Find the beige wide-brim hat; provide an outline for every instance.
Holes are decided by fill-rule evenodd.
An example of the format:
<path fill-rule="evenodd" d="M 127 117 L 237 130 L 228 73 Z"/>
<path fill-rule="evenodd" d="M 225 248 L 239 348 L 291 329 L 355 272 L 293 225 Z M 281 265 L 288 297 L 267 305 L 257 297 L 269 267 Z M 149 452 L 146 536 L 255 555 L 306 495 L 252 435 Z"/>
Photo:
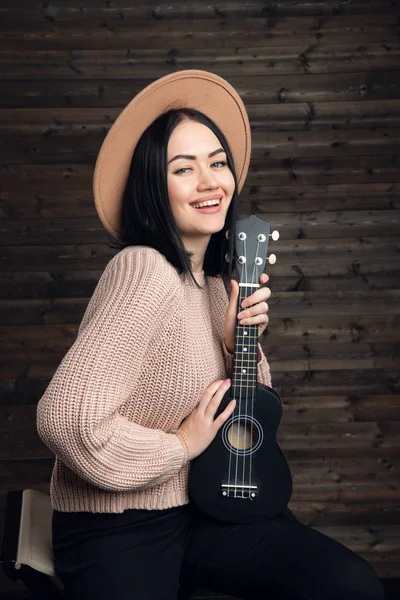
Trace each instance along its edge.
<path fill-rule="evenodd" d="M 251 149 L 251 134 L 249 121 L 246 109 L 238 93 L 226 80 L 213 73 L 200 70 L 182 70 L 158 79 L 146 87 L 133 98 L 116 119 L 106 136 L 100 149 L 95 166 L 93 187 L 96 210 L 105 228 L 118 239 L 121 222 L 123 196 L 135 147 L 146 128 L 161 114 L 171 109 L 182 108 L 193 108 L 202 112 L 214 121 L 225 135 L 233 155 L 239 193 L 242 188 L 248 172 Z"/>

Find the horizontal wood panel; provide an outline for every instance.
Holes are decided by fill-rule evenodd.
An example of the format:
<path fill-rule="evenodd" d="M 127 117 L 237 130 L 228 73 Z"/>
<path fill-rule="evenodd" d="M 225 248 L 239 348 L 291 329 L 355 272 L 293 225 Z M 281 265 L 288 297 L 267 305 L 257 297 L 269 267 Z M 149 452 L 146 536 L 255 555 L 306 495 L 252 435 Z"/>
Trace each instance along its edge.
<path fill-rule="evenodd" d="M 282 15 L 275 22 L 266 18 L 254 18 L 248 14 L 245 19 L 204 19 L 198 18 L 194 21 L 190 19 L 186 19 L 182 16 L 172 24 L 166 19 L 156 19 L 152 26 L 152 34 L 168 34 L 172 29 L 177 32 L 192 32 L 203 31 L 207 32 L 214 29 L 223 31 L 226 25 L 237 31 L 254 31 L 263 32 L 272 29 L 282 35 L 302 31 L 353 31 L 354 37 L 361 30 L 368 31 L 397 29 L 392 15 L 383 13 L 379 14 L 343 15 L 337 13 L 331 17 L 321 18 L 317 16 L 291 17 Z M 49 30 L 53 27 L 48 19 L 41 22 L 22 20 L 13 23 L 13 30 L 40 32 Z M 129 27 L 136 33 L 142 33 L 144 24 L 134 18 L 124 20 L 119 13 L 119 18 L 112 24 L 114 32 L 119 30 L 123 31 Z M 107 28 L 108 23 L 103 14 L 98 22 L 95 18 L 88 19 L 84 24 L 87 32 L 96 31 L 99 27 Z M 71 28 L 71 24 L 60 21 L 55 27 L 59 33 L 67 31 Z M 79 30 L 80 20 L 76 19 L 72 24 L 74 31 Z M 8 25 L 5 30 L 11 30 Z M 214 12 L 214 17 L 218 15 Z"/>
<path fill-rule="evenodd" d="M 351 526 L 342 527 L 338 526 L 319 526 L 318 531 L 342 543 L 350 545 L 354 552 L 360 552 L 364 551 L 368 548 L 369 552 L 391 552 L 400 553 L 400 526 L 377 526 L 376 528 Z"/>
<path fill-rule="evenodd" d="M 288 76 L 284 75 L 276 75 L 239 77 L 235 76 L 229 77 L 229 81 L 239 93 L 246 105 L 265 103 L 328 102 L 350 102 L 363 100 L 398 99 L 400 94 L 400 77 L 399 70 L 383 71 L 373 71 L 353 73 L 304 74 Z M 80 81 L 58 80 L 56 87 L 51 79 L 39 81 L 32 79 L 28 81 L 10 80 L 4 79 L 1 88 L 0 108 L 13 108 L 75 107 L 102 107 L 117 106 L 123 108 L 136 94 L 154 80 L 137 77 L 128 79 L 90 79 Z M 165 68 L 163 75 L 167 75 L 172 70 Z M 212 68 L 218 74 L 218 69 Z"/>
<path fill-rule="evenodd" d="M 292 500 L 289 504 L 290 509 L 301 522 L 310 526 L 317 527 L 321 524 L 330 525 L 361 525 L 368 523 L 371 525 L 385 525 L 389 522 L 398 525 L 400 524 L 400 513 L 399 506 L 389 501 L 376 501 L 366 500 L 363 502 L 356 502 L 347 503 L 339 499 L 332 502 L 319 502 L 317 501 L 309 503 Z"/>
<path fill-rule="evenodd" d="M 248 113 L 250 117 L 252 131 L 274 131 L 328 129 L 366 129 L 372 127 L 383 129 L 397 127 L 399 119 L 398 111 L 399 105 L 399 99 L 390 99 L 372 100 L 364 99 L 353 99 L 349 102 L 337 101 L 326 101 L 292 102 L 247 104 Z"/>
<path fill-rule="evenodd" d="M 247 31 L 230 23 L 229 31 L 224 34 L 213 25 L 209 32 L 199 31 L 176 32 L 172 31 L 161 34 L 153 32 L 153 23 L 151 34 L 146 30 L 135 32 L 128 26 L 123 30 L 113 31 L 112 25 L 92 31 L 87 31 L 86 27 L 63 27 L 61 32 L 61 24 L 57 24 L 57 32 L 49 28 L 46 32 L 41 25 L 35 32 L 31 23 L 30 32 L 12 30 L 0 33 L 0 42 L 5 48 L 16 50 L 67 50 L 71 50 L 71 39 L 73 39 L 73 50 L 77 51 L 82 47 L 100 50 L 106 47 L 110 49 L 130 48 L 136 50 L 144 47 L 181 49 L 192 48 L 201 51 L 204 47 L 231 48 L 233 38 L 238 46 L 272 48 L 286 44 L 290 46 L 317 45 L 322 38 L 325 43 L 331 45 L 352 44 L 357 34 L 357 39 L 361 44 L 385 43 L 390 44 L 398 42 L 398 33 L 395 27 L 388 29 L 378 27 L 374 29 L 353 31 L 345 30 L 318 31 L 312 32 L 300 31 L 292 33 L 267 30 L 263 34 L 256 30 Z M 189 22 L 184 27 L 191 29 Z"/>
<path fill-rule="evenodd" d="M 277 75 L 307 73 L 311 74 L 355 72 L 381 70 L 395 70 L 399 68 L 400 60 L 400 47 L 398 43 L 387 44 L 375 43 L 361 45 L 353 44 L 342 46 L 321 43 L 313 46 L 302 45 L 298 47 L 285 45 L 267 50 L 262 47 L 248 48 L 221 48 L 217 51 L 210 48 L 204 49 L 200 55 L 198 51 L 191 49 L 138 49 L 132 52 L 124 50 L 112 50 L 46 51 L 38 51 L 26 52 L 17 50 L 0 52 L 0 74 L 6 79 L 94 79 L 112 74 L 112 79 L 147 77 L 150 69 L 154 78 L 163 76 L 167 65 L 180 69 L 216 69 L 223 78 L 237 75 L 238 67 L 245 70 L 247 76 L 273 74 Z"/>
<path fill-rule="evenodd" d="M 268 18 L 272 21 L 278 16 L 310 16 L 314 15 L 320 19 L 324 16 L 381 14 L 386 13 L 391 14 L 393 10 L 393 3 L 389 0 L 356 0 L 352 2 L 339 3 L 329 1 L 312 3 L 300 0 L 295 2 L 286 0 L 276 1 L 268 7 L 254 1 L 246 1 L 245 5 L 237 0 L 229 0 L 216 8 L 211 4 L 207 4 L 203 2 L 173 3 L 163 0 L 154 5 L 144 4 L 140 2 L 133 3 L 128 0 L 119 0 L 118 7 L 110 5 L 104 6 L 98 4 L 95 0 L 85 1 L 85 10 L 82 11 L 82 3 L 77 0 L 69 0 L 68 5 L 38 4 L 32 6 L 31 0 L 19 0 L 18 6 L 0 8 L 0 14 L 3 21 L 14 23 L 15 19 L 22 20 L 52 22 L 76 22 L 77 18 L 82 23 L 96 19 L 118 21 L 129 18 L 136 21 L 140 20 L 167 19 L 218 18 L 223 19 L 250 17 Z"/>
<path fill-rule="evenodd" d="M 400 407 L 400 395 L 394 393 L 383 395 L 347 395 L 317 396 L 311 397 L 302 395 L 296 396 L 287 395 L 281 399 L 283 407 L 283 418 L 287 423 L 296 422 L 316 422 L 328 420 L 341 422 L 356 421 L 364 422 L 368 421 L 391 420 L 385 418 L 386 411 L 391 410 L 397 415 Z"/>
<path fill-rule="evenodd" d="M 255 132 L 252 136 L 252 151 L 257 159 L 260 155 L 274 158 L 301 157 L 316 155 L 315 150 L 317 150 L 319 156 L 341 156 L 345 155 L 358 156 L 369 154 L 391 154 L 390 147 L 396 147 L 400 140 L 400 130 L 394 129 L 389 129 L 384 131 L 364 130 L 356 130 L 349 132 L 344 130 L 300 132 L 270 132 L 267 137 L 262 133 Z"/>
<path fill-rule="evenodd" d="M 304 16 L 294 17 L 281 15 L 276 20 L 267 18 L 261 14 L 265 18 L 256 18 L 246 13 L 246 19 L 240 18 L 216 18 L 219 14 L 214 12 L 214 19 L 187 19 L 182 15 L 171 24 L 168 19 L 155 19 L 152 23 L 151 35 L 161 36 L 170 32 L 172 28 L 177 32 L 207 32 L 215 30 L 223 31 L 227 25 L 234 31 L 252 31 L 263 32 L 273 29 L 278 35 L 291 34 L 298 32 L 353 32 L 354 37 L 361 31 L 373 31 L 380 30 L 384 31 L 396 30 L 396 24 L 393 19 L 393 15 L 383 12 L 379 14 L 343 15 L 338 12 L 334 15 L 323 18 L 319 16 Z M 126 19 L 122 17 L 122 13 L 117 14 L 114 22 L 109 22 L 104 18 L 109 11 L 105 14 L 99 15 L 100 19 L 96 21 L 96 16 L 81 22 L 88 33 L 93 32 L 100 28 L 107 29 L 108 24 L 113 31 L 124 31 L 130 27 L 134 33 L 143 33 L 143 24 L 136 18 L 129 18 L 130 14 L 126 12 Z M 34 32 L 51 31 L 53 27 L 51 20 L 45 18 L 42 22 L 20 19 L 14 19 L 12 30 L 16 32 Z M 71 23 L 60 21 L 54 27 L 59 34 L 67 32 L 73 27 L 74 31 L 81 29 L 80 13 L 85 11 L 79 11 L 78 18 Z M 4 26 L 5 32 L 10 31 L 10 26 Z"/>
<path fill-rule="evenodd" d="M 280 361 L 270 362 L 273 386 L 282 397 L 295 394 L 303 394 L 311 396 L 332 395 L 341 395 L 388 394 L 395 393 L 399 390 L 400 380 L 399 370 L 379 369 L 366 368 L 349 370 L 317 370 L 306 367 L 302 372 L 291 368 L 293 365 L 284 364 Z"/>
<path fill-rule="evenodd" d="M 379 127 L 384 129 L 399 126 L 400 116 L 400 99 L 368 100 L 364 99 L 350 103 L 336 102 L 272 103 L 247 104 L 247 110 L 253 131 L 271 131 L 327 129 L 338 128 L 346 129 Z M 0 123 L 4 133 L 21 134 L 34 133 L 38 135 L 58 131 L 66 128 L 70 130 L 77 129 L 109 126 L 117 118 L 121 111 L 120 107 L 92 108 L 77 107 L 65 108 L 50 108 L 0 108 Z M 383 162 L 381 156 L 369 157 L 369 160 L 375 159 L 381 167 L 390 166 L 389 159 Z M 260 168 L 255 160 L 250 163 L 250 172 Z M 398 157 L 394 155 L 391 160 L 398 161 Z M 269 163 L 264 161 L 261 165 Z"/>
<path fill-rule="evenodd" d="M 392 197 L 394 205 L 400 194 L 400 184 L 396 182 L 375 183 L 371 182 L 352 184 L 354 183 L 345 183 L 335 182 L 325 185 L 301 185 L 294 180 L 290 185 L 271 186 L 267 185 L 258 185 L 247 188 L 243 194 L 245 198 L 248 190 L 249 198 L 252 202 L 271 202 L 275 200 L 283 200 L 288 197 L 303 199 L 303 200 L 313 198 L 317 200 L 324 198 L 328 200 L 332 198 L 369 196 Z M 316 216 L 307 214 L 296 217 L 303 220 L 310 219 Z M 319 217 L 322 219 L 331 219 L 332 215 L 329 211 L 325 211 L 329 213 Z M 384 211 L 388 218 L 387 221 L 392 219 L 395 214 Z M 343 215 L 345 219 L 351 218 L 351 215 Z M 360 207 L 361 216 L 364 208 Z M 358 211 L 353 210 L 353 217 Z M 321 210 L 314 211 L 321 213 Z"/>
<path fill-rule="evenodd" d="M 320 209 L 321 212 L 326 211 L 337 211 L 356 210 L 358 206 L 360 210 L 384 210 L 388 209 L 399 208 L 400 202 L 398 198 L 390 195 L 390 187 L 389 183 L 386 187 L 389 192 L 387 196 L 384 191 L 376 194 L 352 196 L 340 195 L 335 196 L 333 195 L 328 196 L 311 194 L 304 197 L 300 195 L 293 197 L 280 197 L 272 193 L 267 205 L 264 198 L 259 194 L 256 186 L 252 186 L 253 189 L 244 188 L 242 191 L 242 199 L 246 198 L 246 194 L 251 207 L 261 215 L 269 215 L 270 220 L 273 220 L 273 214 L 277 212 L 301 212 L 314 211 Z M 258 193 L 259 196 L 258 202 L 255 198 Z"/>
<path fill-rule="evenodd" d="M 400 428 L 400 423 L 387 421 L 371 422 L 364 422 L 332 423 L 327 421 L 316 423 L 298 423 L 294 424 L 288 423 L 282 423 L 278 429 L 277 438 L 278 443 L 282 444 L 282 449 L 295 451 L 299 449 L 327 449 L 329 455 L 329 449 L 345 449 L 349 447 L 355 448 L 365 446 L 366 456 L 371 448 L 398 448 L 398 435 Z"/>

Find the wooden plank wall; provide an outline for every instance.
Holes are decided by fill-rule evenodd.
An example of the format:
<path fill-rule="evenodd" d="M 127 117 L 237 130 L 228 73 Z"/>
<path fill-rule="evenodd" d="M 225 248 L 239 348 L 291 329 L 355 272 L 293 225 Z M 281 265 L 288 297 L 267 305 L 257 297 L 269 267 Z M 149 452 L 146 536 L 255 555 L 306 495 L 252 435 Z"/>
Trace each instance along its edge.
<path fill-rule="evenodd" d="M 272 369 L 273 384 L 283 398 L 284 414 L 278 437 L 295 477 L 291 508 L 300 520 L 337 539 L 370 561 L 381 577 L 400 577 L 400 495 L 398 474 L 400 417 L 399 364 L 399 231 L 400 53 L 397 3 L 387 0 L 281 0 L 274 2 L 232 0 L 214 3 L 165 1 L 149 2 L 82 0 L 46 3 L 30 0 L 3 0 L 0 8 L 1 246 L 1 359 L 0 513 L 8 489 L 31 487 L 47 491 L 53 457 L 35 434 L 35 406 L 65 353 L 73 343 L 81 317 L 101 273 L 114 252 L 105 246 L 106 236 L 95 211 L 91 189 L 94 162 L 106 132 L 123 107 L 141 89 L 156 78 L 180 69 L 197 68 L 217 72 L 237 88 L 247 106 L 254 136 L 251 169 L 241 197 L 241 210 L 265 216 L 282 235 L 274 247 L 278 262 L 267 270 L 271 278 L 270 322 L 262 341 Z"/>

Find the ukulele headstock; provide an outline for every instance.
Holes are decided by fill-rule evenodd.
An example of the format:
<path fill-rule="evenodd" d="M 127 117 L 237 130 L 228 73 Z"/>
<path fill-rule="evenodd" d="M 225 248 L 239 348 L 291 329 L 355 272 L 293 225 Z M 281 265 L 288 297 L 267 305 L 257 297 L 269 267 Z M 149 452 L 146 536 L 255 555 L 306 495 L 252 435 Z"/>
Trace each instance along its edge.
<path fill-rule="evenodd" d="M 235 238 L 233 241 L 233 246 L 235 265 L 239 278 L 239 283 L 248 284 L 259 284 L 261 274 L 264 272 L 266 262 L 268 259 L 269 264 L 275 264 L 276 260 L 275 254 L 271 254 L 267 257 L 269 238 L 276 242 L 279 238 L 279 232 L 275 230 L 270 234 L 270 223 L 253 214 L 250 216 L 237 220 L 235 224 Z M 226 260 L 230 260 L 229 255 Z"/>

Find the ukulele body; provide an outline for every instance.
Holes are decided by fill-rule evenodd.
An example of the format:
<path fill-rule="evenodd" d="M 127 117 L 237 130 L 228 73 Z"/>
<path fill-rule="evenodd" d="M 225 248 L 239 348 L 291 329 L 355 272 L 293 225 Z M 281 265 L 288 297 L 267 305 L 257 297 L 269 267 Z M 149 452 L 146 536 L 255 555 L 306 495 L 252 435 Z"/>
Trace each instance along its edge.
<path fill-rule="evenodd" d="M 202 454 L 192 461 L 189 476 L 189 494 L 194 503 L 205 513 L 218 520 L 231 523 L 250 523 L 266 520 L 275 516 L 286 508 L 292 493 L 292 479 L 287 462 L 276 440 L 276 434 L 282 415 L 282 405 L 278 394 L 271 388 L 262 384 L 257 384 L 254 400 L 243 398 L 237 401 L 235 410 L 231 416 L 220 428 L 215 438 Z M 220 414 L 235 395 L 233 385 L 224 395 L 215 416 Z"/>

